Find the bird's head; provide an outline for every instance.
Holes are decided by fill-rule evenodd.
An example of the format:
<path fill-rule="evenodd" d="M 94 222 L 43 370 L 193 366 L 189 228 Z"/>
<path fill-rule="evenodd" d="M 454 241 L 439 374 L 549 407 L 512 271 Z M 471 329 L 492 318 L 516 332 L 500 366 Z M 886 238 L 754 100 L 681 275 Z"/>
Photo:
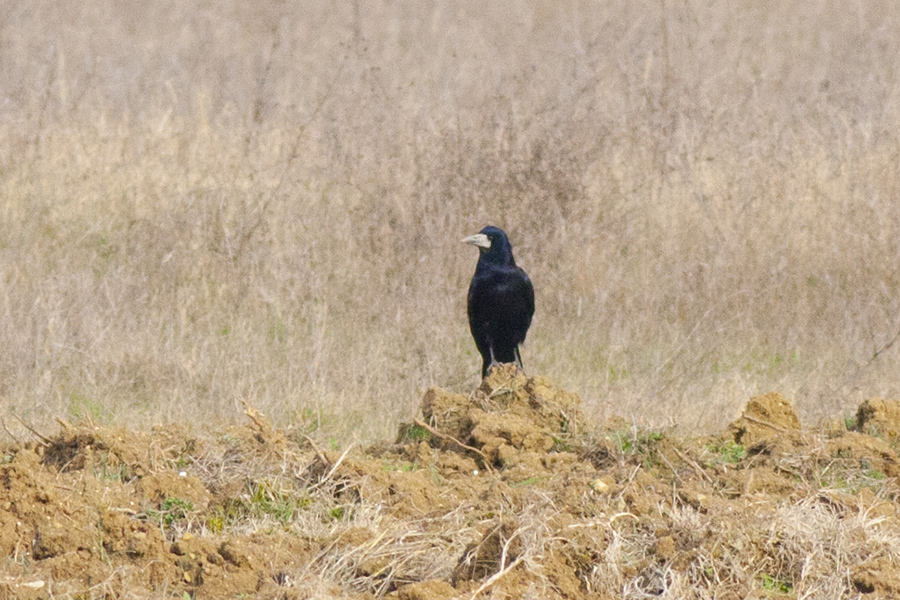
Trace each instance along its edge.
<path fill-rule="evenodd" d="M 468 237 L 463 240 L 464 243 L 473 245 L 479 247 L 481 260 L 482 259 L 501 264 L 516 265 L 512 256 L 512 247 L 507 236 L 500 228 L 489 226 L 484 228 L 478 233 Z"/>

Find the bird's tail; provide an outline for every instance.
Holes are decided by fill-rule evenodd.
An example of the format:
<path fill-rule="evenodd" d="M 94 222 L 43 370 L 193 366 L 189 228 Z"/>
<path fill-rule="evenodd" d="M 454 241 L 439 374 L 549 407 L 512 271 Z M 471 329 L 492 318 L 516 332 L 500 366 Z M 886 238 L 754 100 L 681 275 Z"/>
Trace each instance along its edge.
<path fill-rule="evenodd" d="M 515 360 L 516 364 L 520 370 L 524 373 L 524 368 L 520 353 L 519 347 L 517 345 L 514 349 Z"/>

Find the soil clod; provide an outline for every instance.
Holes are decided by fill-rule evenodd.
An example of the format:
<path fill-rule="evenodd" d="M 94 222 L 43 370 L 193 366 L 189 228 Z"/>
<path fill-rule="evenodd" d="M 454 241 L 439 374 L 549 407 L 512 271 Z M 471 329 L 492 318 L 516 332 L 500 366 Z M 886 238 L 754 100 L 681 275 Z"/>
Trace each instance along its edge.
<path fill-rule="evenodd" d="M 776 393 L 754 398 L 723 435 L 684 440 L 669 432 L 643 431 L 620 419 L 601 427 L 585 422 L 578 397 L 541 378 L 498 367 L 469 396 L 434 388 L 424 393 L 420 417 L 401 427 L 397 441 L 363 448 L 313 439 L 309 432 L 277 429 L 262 415 L 247 406 L 248 424 L 200 437 L 175 429 L 141 434 L 86 424 L 66 424 L 43 444 L 6 446 L 0 464 L 0 548 L 8 558 L 0 578 L 0 595 L 39 599 L 51 587 L 56 597 L 223 597 L 433 600 L 453 598 L 538 597 L 550 600 L 651 596 L 684 597 L 888 597 L 899 594 L 900 528 L 897 524 L 900 466 L 896 450 L 897 402 L 875 399 L 861 403 L 853 430 L 805 431 L 787 399 Z"/>

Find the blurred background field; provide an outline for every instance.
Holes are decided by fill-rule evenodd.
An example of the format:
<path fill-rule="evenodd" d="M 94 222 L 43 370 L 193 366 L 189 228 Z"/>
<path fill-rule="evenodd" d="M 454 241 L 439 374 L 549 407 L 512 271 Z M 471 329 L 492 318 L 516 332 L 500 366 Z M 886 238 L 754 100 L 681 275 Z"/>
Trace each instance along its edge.
<path fill-rule="evenodd" d="M 688 434 L 717 429 L 732 419 L 749 396 L 775 389 L 794 401 L 806 424 L 854 409 L 862 398 L 900 394 L 900 298 L 900 79 L 900 14 L 892 2 L 807 1 L 728 3 L 623 0 L 610 2 L 301 2 L 0 2 L 0 411 L 9 428 L 81 417 L 143 429 L 162 422 L 210 425 L 234 421 L 247 401 L 280 424 L 295 423 L 346 439 L 390 438 L 430 385 L 466 392 L 476 386 L 480 362 L 465 321 L 465 292 L 478 255 L 459 241 L 489 223 L 505 228 L 537 291 L 537 312 L 523 355 L 526 369 L 580 394 L 595 419 L 619 415 L 644 427 L 676 426 Z"/>

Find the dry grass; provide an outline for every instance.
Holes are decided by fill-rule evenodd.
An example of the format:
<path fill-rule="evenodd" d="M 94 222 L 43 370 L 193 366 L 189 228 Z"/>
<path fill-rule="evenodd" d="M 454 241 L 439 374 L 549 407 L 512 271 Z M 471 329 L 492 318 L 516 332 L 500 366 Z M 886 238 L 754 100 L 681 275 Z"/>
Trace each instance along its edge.
<path fill-rule="evenodd" d="M 900 122 L 900 18 L 892 3 L 784 2 L 741 5 L 624 1 L 585 5 L 522 1 L 514 4 L 305 3 L 301 5 L 220 3 L 0 3 L 0 278 L 0 397 L 4 413 L 35 422 L 66 414 L 131 424 L 233 422 L 246 399 L 277 420 L 363 440 L 388 436 L 430 384 L 472 389 L 479 363 L 465 323 L 464 295 L 476 256 L 458 241 L 489 222 L 508 229 L 519 260 L 535 281 L 538 311 L 524 354 L 526 367 L 581 393 L 596 417 L 618 414 L 650 426 L 674 423 L 692 432 L 721 427 L 751 394 L 776 389 L 794 399 L 805 421 L 841 412 L 864 396 L 897 396 L 898 348 L 880 354 L 900 328 L 898 289 Z"/>
<path fill-rule="evenodd" d="M 0 571 L 0 590 L 12 597 L 34 597 L 38 589 L 58 598 L 170 598 L 174 597 L 343 598 L 348 600 L 657 598 L 888 598 L 900 591 L 900 504 L 897 401 L 869 404 L 870 417 L 852 432 L 836 426 L 826 431 L 804 430 L 782 397 L 772 394 L 754 399 L 740 420 L 766 413 L 771 426 L 742 433 L 746 446 L 734 442 L 735 423 L 726 434 L 692 439 L 637 428 L 620 420 L 616 426 L 573 432 L 578 400 L 539 377 L 527 378 L 509 365 L 492 373 L 471 396 L 430 389 L 421 408 L 439 437 L 410 425 L 401 441 L 337 449 L 316 444 L 299 428 L 277 428 L 248 405 L 245 424 L 199 434 L 186 427 L 161 427 L 145 432 L 87 422 L 66 425 L 59 435 L 0 447 L 0 545 L 8 557 Z M 473 446 L 448 443 L 451 434 Z"/>

